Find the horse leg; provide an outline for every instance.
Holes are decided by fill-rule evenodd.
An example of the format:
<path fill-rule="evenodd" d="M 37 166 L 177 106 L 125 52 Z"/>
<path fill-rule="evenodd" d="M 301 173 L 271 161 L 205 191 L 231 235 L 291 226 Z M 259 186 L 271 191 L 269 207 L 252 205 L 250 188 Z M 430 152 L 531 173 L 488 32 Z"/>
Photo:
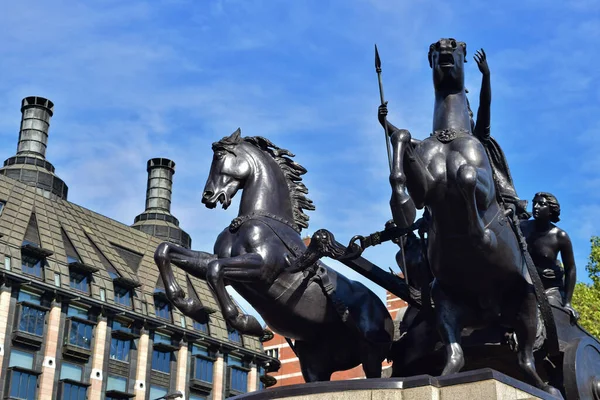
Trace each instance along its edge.
<path fill-rule="evenodd" d="M 486 186 L 485 171 L 480 171 L 474 166 L 467 164 L 463 164 L 458 168 L 457 175 L 457 182 L 466 203 L 467 217 L 467 228 L 469 236 L 475 239 L 478 245 L 487 251 L 493 250 L 497 245 L 497 239 L 495 233 L 486 227 L 483 221 L 479 215 L 478 206 L 478 198 L 482 197 L 485 193 L 489 193 L 489 189 Z"/>
<path fill-rule="evenodd" d="M 463 312 L 462 307 L 445 294 L 435 279 L 432 289 L 432 294 L 434 301 L 438 328 L 442 341 L 446 348 L 447 356 L 446 363 L 441 375 L 445 375 L 457 373 L 463 368 L 465 362 L 463 350 L 460 343 L 461 339 L 462 323 L 461 319 Z"/>
<path fill-rule="evenodd" d="M 313 343 L 296 340 L 294 344 L 294 351 L 299 360 L 303 377 L 306 383 L 324 381 L 329 381 L 333 372 L 329 363 L 334 358 L 325 356 L 323 346 L 313 344 Z"/>
<path fill-rule="evenodd" d="M 241 333 L 256 336 L 264 336 L 264 331 L 257 319 L 253 316 L 245 314 L 241 314 L 225 288 L 224 279 L 236 281 L 256 281 L 260 280 L 261 274 L 261 268 L 264 264 L 262 256 L 256 253 L 246 253 L 238 256 L 213 260 L 208 263 L 207 276 L 207 282 L 214 293 L 220 306 L 221 310 L 226 321 L 235 329 Z"/>
<path fill-rule="evenodd" d="M 361 356 L 362 366 L 366 378 L 381 378 L 382 370 L 382 362 L 385 358 L 385 354 L 387 354 L 389 349 L 386 347 L 384 352 L 382 348 L 368 344 L 369 343 L 364 343 Z"/>
<path fill-rule="evenodd" d="M 406 150 L 411 144 L 411 136 L 409 131 L 405 130 L 396 130 L 390 138 L 393 150 L 392 161 L 392 167 L 389 180 L 392 188 L 392 193 L 390 205 L 394 221 L 397 227 L 401 228 L 405 228 L 411 225 L 415 219 L 416 215 L 416 208 L 412 199 L 406 190 L 406 175 L 404 169 L 404 158 Z"/>
<path fill-rule="evenodd" d="M 559 398 L 563 398 L 559 390 L 546 383 L 541 379 L 536 370 L 533 349 L 537 331 L 537 301 L 533 290 L 529 290 L 526 295 L 516 319 L 515 324 L 515 330 L 519 344 L 518 353 L 518 362 L 520 367 L 523 371 L 530 382 L 535 386 Z"/>
<path fill-rule="evenodd" d="M 157 265 L 165 286 L 165 291 L 169 300 L 184 314 L 199 322 L 205 321 L 207 317 L 206 311 L 204 307 L 198 300 L 186 296 L 184 291 L 178 283 L 175 278 L 171 263 L 175 264 L 191 275 L 205 280 L 207 267 L 209 262 L 217 258 L 215 255 L 203 252 L 193 251 L 171 243 L 163 242 L 157 248 L 154 255 L 155 262 Z"/>

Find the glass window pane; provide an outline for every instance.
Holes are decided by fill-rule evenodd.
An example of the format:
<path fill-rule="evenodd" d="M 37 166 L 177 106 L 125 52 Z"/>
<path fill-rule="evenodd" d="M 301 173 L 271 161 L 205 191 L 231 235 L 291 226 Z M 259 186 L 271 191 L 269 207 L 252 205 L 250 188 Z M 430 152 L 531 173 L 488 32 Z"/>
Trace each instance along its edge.
<path fill-rule="evenodd" d="M 214 365 L 213 361 L 208 360 L 198 356 L 195 360 L 194 378 L 205 382 L 212 383 L 213 381 L 213 373 Z"/>
<path fill-rule="evenodd" d="M 68 308 L 67 315 L 69 317 L 75 316 L 80 317 L 86 319 L 88 318 L 88 311 L 85 309 L 73 306 L 69 306 Z"/>
<path fill-rule="evenodd" d="M 12 349 L 10 354 L 9 367 L 17 366 L 22 368 L 33 369 L 34 354 L 16 349 Z"/>
<path fill-rule="evenodd" d="M 195 320 L 193 325 L 194 329 L 204 333 L 208 333 L 208 324 L 204 323 L 200 323 L 196 321 Z"/>
<path fill-rule="evenodd" d="M 72 320 L 70 321 L 69 344 L 87 349 L 91 349 L 92 334 L 93 326 L 90 324 L 78 321 Z"/>
<path fill-rule="evenodd" d="M 130 323 L 122 321 L 116 320 L 114 320 L 112 325 L 112 329 L 114 330 L 118 330 L 128 332 L 132 332 L 131 325 Z"/>
<path fill-rule="evenodd" d="M 22 304 L 20 308 L 20 318 L 18 328 L 21 331 L 27 332 L 39 336 L 43 336 L 44 327 L 45 321 L 45 312 Z"/>
<path fill-rule="evenodd" d="M 192 394 L 190 394 L 189 399 L 190 400 L 206 400 L 206 397 L 198 395 Z"/>
<path fill-rule="evenodd" d="M 154 335 L 154 343 L 159 343 L 166 344 L 170 345 L 172 342 L 170 337 L 162 334 L 156 333 Z"/>
<path fill-rule="evenodd" d="M 124 392 L 127 392 L 127 378 L 118 376 L 110 376 L 109 374 L 107 381 L 107 386 L 106 391 L 113 390 Z"/>
<path fill-rule="evenodd" d="M 194 345 L 193 344 L 192 351 L 192 355 L 201 355 L 208 356 L 210 355 L 207 348 L 202 346 Z"/>
<path fill-rule="evenodd" d="M 154 400 L 164 396 L 168 393 L 167 389 L 165 388 L 154 386 L 150 386 L 149 400 Z"/>
<path fill-rule="evenodd" d="M 37 294 L 29 292 L 22 290 L 19 291 L 18 300 L 19 302 L 25 301 L 36 304 L 40 304 L 41 298 L 41 296 Z"/>
<path fill-rule="evenodd" d="M 37 376 L 23 372 L 11 370 L 10 397 L 13 398 L 28 400 L 34 400 L 35 398 L 37 383 Z"/>
<path fill-rule="evenodd" d="M 129 356 L 131 341 L 127 340 L 123 340 L 112 338 L 111 341 L 110 358 L 114 360 L 118 360 L 126 362 L 129 362 Z"/>
<path fill-rule="evenodd" d="M 83 370 L 82 366 L 77 365 L 63 362 L 61 368 L 60 379 L 70 379 L 76 381 L 82 381 L 82 376 Z"/>

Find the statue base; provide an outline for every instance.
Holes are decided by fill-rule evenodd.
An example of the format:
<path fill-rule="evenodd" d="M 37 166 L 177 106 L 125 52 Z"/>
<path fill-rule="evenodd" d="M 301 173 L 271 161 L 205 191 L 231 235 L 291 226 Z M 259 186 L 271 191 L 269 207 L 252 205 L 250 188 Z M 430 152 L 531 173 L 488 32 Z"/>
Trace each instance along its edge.
<path fill-rule="evenodd" d="M 491 369 L 480 369 L 442 377 L 434 377 L 427 375 L 422 375 L 404 378 L 370 379 L 360 379 L 340 381 L 309 383 L 278 387 L 236 396 L 235 400 L 266 400 L 275 399 L 298 400 L 315 400 L 325 398 L 329 400 L 465 400 L 469 399 L 488 400 L 521 400 L 530 399 L 557 400 L 553 396 L 532 386 Z"/>

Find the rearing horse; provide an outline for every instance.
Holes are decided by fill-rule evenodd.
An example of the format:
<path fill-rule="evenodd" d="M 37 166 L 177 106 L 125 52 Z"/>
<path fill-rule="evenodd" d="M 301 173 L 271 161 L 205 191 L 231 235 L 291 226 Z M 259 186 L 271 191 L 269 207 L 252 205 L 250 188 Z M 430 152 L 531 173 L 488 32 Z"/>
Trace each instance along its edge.
<path fill-rule="evenodd" d="M 196 319 L 203 319 L 202 306 L 194 299 L 187 296 L 175 280 L 170 264 L 174 264 L 192 275 L 206 280 L 216 297 L 228 325 L 242 333 L 258 336 L 263 335 L 263 329 L 254 317 L 240 313 L 224 288 L 228 283 L 257 310 L 272 330 L 295 341 L 292 347 L 298 356 L 306 382 L 329 380 L 333 372 L 352 368 L 362 363 L 367 378 L 381 377 L 381 362 L 387 357 L 393 335 L 393 323 L 385 306 L 375 294 L 359 282 L 352 281 L 321 263 L 314 265 L 313 273 L 290 270 L 290 260 L 300 255 L 306 248 L 300 236 L 301 229 L 307 227 L 308 218 L 302 209 L 314 209 L 313 202 L 306 198 L 307 189 L 301 181 L 301 175 L 307 171 L 290 158 L 293 154 L 274 145 L 263 137 L 242 137 L 239 129 L 233 134 L 213 144 L 214 157 L 201 201 L 209 208 L 214 208 L 219 201 L 225 209 L 229 206 L 233 197 L 239 190 L 243 190 L 238 217 L 219 235 L 214 246 L 214 254 L 188 250 L 170 243 L 162 243 L 155 252 L 155 259 L 163 279 L 169 300 L 185 314 Z"/>
<path fill-rule="evenodd" d="M 464 65 L 466 54 L 466 44 L 452 39 L 442 39 L 430 47 L 428 58 L 433 72 L 435 99 L 432 135 L 422 141 L 414 140 L 408 131 L 399 129 L 388 123 L 393 151 L 391 178 L 392 194 L 390 203 L 395 223 L 402 228 L 410 226 L 415 217 L 416 208 L 427 207 L 431 214 L 427 252 L 434 279 L 432 291 L 438 328 L 447 356 L 442 375 L 459 372 L 464 365 L 464 355 L 460 342 L 462 328 L 479 328 L 497 322 L 513 328 L 519 340 L 518 363 L 532 384 L 559 397 L 561 392 L 544 382 L 536 372 L 533 351 L 537 325 L 537 302 L 531 281 L 519 243 L 502 206 L 497 201 L 492 168 L 484 148 L 478 139 L 472 135 L 464 83 Z M 380 121 L 385 123 L 386 107 L 380 108 Z"/>

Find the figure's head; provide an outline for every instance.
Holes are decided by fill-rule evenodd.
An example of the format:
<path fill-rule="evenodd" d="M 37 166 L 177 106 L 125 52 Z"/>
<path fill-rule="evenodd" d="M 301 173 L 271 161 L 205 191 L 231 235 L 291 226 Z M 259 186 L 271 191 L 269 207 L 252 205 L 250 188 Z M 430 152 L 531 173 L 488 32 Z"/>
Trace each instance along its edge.
<path fill-rule="evenodd" d="M 221 203 L 224 209 L 228 208 L 234 195 L 242 187 L 245 180 L 250 173 L 251 168 L 247 158 L 240 156 L 244 151 L 241 145 L 244 141 L 241 137 L 241 130 L 237 129 L 231 136 L 225 137 L 212 145 L 214 153 L 209 175 L 203 193 L 202 202 L 208 208 L 216 208 L 217 202 Z"/>
<path fill-rule="evenodd" d="M 533 217 L 537 220 L 548 220 L 552 222 L 558 222 L 560 219 L 560 205 L 558 201 L 555 196 L 550 193 L 544 192 L 537 192 L 534 197 L 532 202 L 533 212 Z"/>
<path fill-rule="evenodd" d="M 444 89 L 456 91 L 461 91 L 464 87 L 464 64 L 466 61 L 466 43 L 457 41 L 451 37 L 446 39 L 441 39 L 437 42 L 430 45 L 428 56 L 430 66 L 433 72 L 434 87 L 437 89 Z"/>

